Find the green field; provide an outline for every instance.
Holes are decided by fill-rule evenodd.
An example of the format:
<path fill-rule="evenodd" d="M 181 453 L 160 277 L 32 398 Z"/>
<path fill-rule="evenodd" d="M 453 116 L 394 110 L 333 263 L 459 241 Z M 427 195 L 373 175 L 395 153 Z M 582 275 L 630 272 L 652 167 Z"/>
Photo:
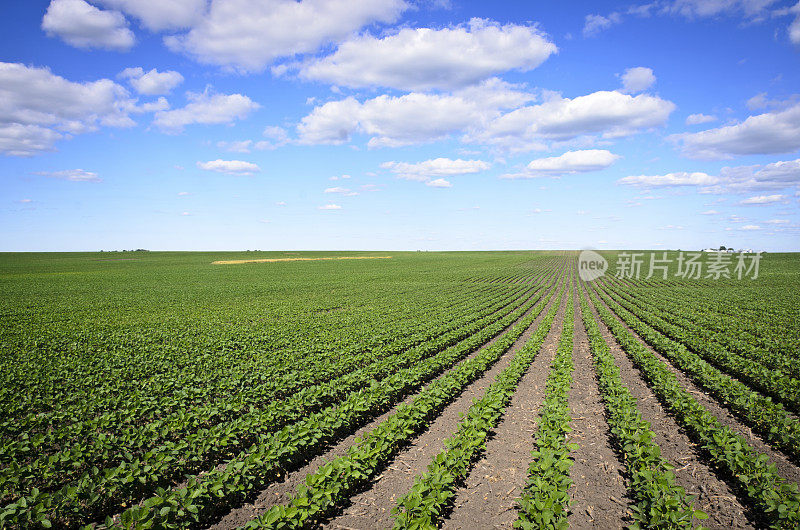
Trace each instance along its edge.
<path fill-rule="evenodd" d="M 647 385 L 662 411 L 679 427 L 673 436 L 692 446 L 691 457 L 724 486 L 746 525 L 789 528 L 800 525 L 800 419 L 800 254 L 766 254 L 761 258 L 758 278 L 678 278 L 673 262 L 666 276 L 617 277 L 620 252 L 602 252 L 610 266 L 605 276 L 592 282 L 578 281 L 578 252 L 255 252 L 0 253 L 0 492 L 0 527 L 75 527 L 181 528 L 219 525 L 281 528 L 347 525 L 408 527 L 444 526 L 457 517 L 472 471 L 504 441 L 499 425 L 515 410 L 514 396 L 535 371 L 548 379 L 528 435 L 530 450 L 514 484 L 495 486 L 509 493 L 517 526 L 535 528 L 569 524 L 587 492 L 570 470 L 592 447 L 570 439 L 576 398 L 569 393 L 584 349 L 605 411 L 591 420 L 601 422 L 624 483 L 621 520 L 647 527 L 727 526 L 726 507 L 711 501 L 716 491 L 694 490 L 693 479 L 679 473 L 652 433 L 659 428 L 630 390 L 630 376 Z M 407 488 L 384 500 L 385 518 L 352 523 L 353 498 L 380 487 L 398 455 L 442 421 L 475 381 L 487 384 L 425 464 Z M 287 475 L 297 486 L 289 498 L 242 512 L 247 505 Z M 392 256 L 387 259 L 295 261 L 214 265 L 212 261 L 344 257 Z M 637 370 L 620 374 L 613 355 L 625 355 Z M 308 461 L 327 454 L 324 464 L 305 470 Z M 344 442 L 351 434 L 368 425 L 358 441 Z"/>

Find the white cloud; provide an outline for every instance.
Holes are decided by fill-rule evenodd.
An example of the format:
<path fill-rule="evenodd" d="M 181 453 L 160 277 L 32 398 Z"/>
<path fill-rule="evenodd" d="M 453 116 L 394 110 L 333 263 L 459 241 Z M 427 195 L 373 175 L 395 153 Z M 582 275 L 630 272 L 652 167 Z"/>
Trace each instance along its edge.
<path fill-rule="evenodd" d="M 791 42 L 795 44 L 800 44 L 800 15 L 797 16 L 788 29 L 788 35 Z"/>
<path fill-rule="evenodd" d="M 187 124 L 222 124 L 231 123 L 237 119 L 244 119 L 254 110 L 260 107 L 257 103 L 253 102 L 249 97 L 239 94 L 226 95 L 222 94 L 197 93 L 187 92 L 187 98 L 190 102 L 183 108 L 167 111 L 162 111 L 155 114 L 153 123 L 163 131 L 170 133 L 180 133 Z"/>
<path fill-rule="evenodd" d="M 673 103 L 652 95 L 642 94 L 634 96 L 615 91 L 600 91 L 570 99 L 554 95 L 542 104 L 523 107 L 507 113 L 493 120 L 480 132 L 467 138 L 473 142 L 493 144 L 513 149 L 541 145 L 542 140 L 569 140 L 584 135 L 598 134 L 605 138 L 618 138 L 634 134 L 638 131 L 663 124 L 675 107 Z"/>
<path fill-rule="evenodd" d="M 262 134 L 270 140 L 257 141 L 254 145 L 255 149 L 260 150 L 273 150 L 290 142 L 287 131 L 281 127 L 275 126 L 266 126 Z"/>
<path fill-rule="evenodd" d="M 748 198 L 740 202 L 740 204 L 745 205 L 757 205 L 770 204 L 787 200 L 787 196 L 782 194 L 774 194 L 770 195 L 755 196 Z"/>
<path fill-rule="evenodd" d="M 636 93 L 641 92 L 649 88 L 655 83 L 656 79 L 651 68 L 644 67 L 627 68 L 624 73 L 620 76 L 623 84 L 623 92 L 630 93 Z"/>
<path fill-rule="evenodd" d="M 42 20 L 41 27 L 49 36 L 56 36 L 73 46 L 81 48 L 103 48 L 121 50 L 129 50 L 135 43 L 135 37 L 132 31 L 127 27 L 127 23 L 123 15 L 119 12 L 101 10 L 89 4 L 83 0 L 52 0 Z"/>
<path fill-rule="evenodd" d="M 785 219 L 771 219 L 766 221 L 766 223 L 771 224 L 781 225 L 782 224 L 789 224 L 791 220 Z"/>
<path fill-rule="evenodd" d="M 702 114 L 701 112 L 697 114 L 692 114 L 687 117 L 685 123 L 688 125 L 693 125 L 707 123 L 712 122 L 717 120 L 716 116 Z"/>
<path fill-rule="evenodd" d="M 493 75 L 510 70 L 527 71 L 536 67 L 558 50 L 537 27 L 512 24 L 501 25 L 488 20 L 475 18 L 466 25 L 440 29 L 422 28 L 404 28 L 395 34 L 381 38 L 368 35 L 357 36 L 341 44 L 334 54 L 303 65 L 300 74 L 303 78 L 327 81 L 342 86 L 358 87 L 379 86 L 422 91 L 435 88 L 450 90 L 474 84 Z"/>
<path fill-rule="evenodd" d="M 752 116 L 740 123 L 694 133 L 687 133 L 671 136 L 672 141 L 680 143 L 684 154 L 692 158 L 712 159 L 731 158 L 736 155 L 785 153 L 794 151 L 800 148 L 800 102 L 784 110 Z"/>
<path fill-rule="evenodd" d="M 586 16 L 583 31 L 584 37 L 591 37 L 596 35 L 602 31 L 607 29 L 613 25 L 618 24 L 623 20 L 618 13 L 612 13 L 607 16 L 592 14 Z"/>
<path fill-rule="evenodd" d="M 606 150 L 580 150 L 578 151 L 568 151 L 560 156 L 536 159 L 528 164 L 524 173 L 501 175 L 501 178 L 533 178 L 545 176 L 553 177 L 570 174 L 597 171 L 607 168 L 621 157 Z"/>
<path fill-rule="evenodd" d="M 34 174 L 45 176 L 49 178 L 53 178 L 75 182 L 89 182 L 98 183 L 103 181 L 95 172 L 86 171 L 82 169 L 74 169 L 72 170 L 66 170 L 50 172 L 37 172 Z"/>
<path fill-rule="evenodd" d="M 641 186 L 698 186 L 701 193 L 742 193 L 762 191 L 777 191 L 800 186 L 800 159 L 787 161 L 779 161 L 764 165 L 757 165 L 730 167 L 723 167 L 717 176 L 700 173 L 677 172 L 665 175 L 645 176 L 631 176 L 620 179 L 617 183 Z"/>
<path fill-rule="evenodd" d="M 46 68 L 29 67 L 22 64 L 0 62 L 0 152 L 15 156 L 29 156 L 52 149 L 57 140 L 96 130 L 101 126 L 126 127 L 136 125 L 128 114 L 148 110 L 142 107 L 136 107 L 127 90 L 107 78 L 92 82 L 75 83 L 53 74 Z"/>
<path fill-rule="evenodd" d="M 468 174 L 473 174 L 490 169 L 490 164 L 480 160 L 469 160 L 442 158 L 436 158 L 417 163 L 413 163 L 389 161 L 381 164 L 382 168 L 387 169 L 400 178 L 414 181 L 425 182 L 432 186 L 441 187 L 449 187 L 450 183 L 442 178 Z M 430 184 L 437 181 L 442 181 L 435 184 Z"/>
<path fill-rule="evenodd" d="M 59 133 L 47 128 L 34 125 L 25 125 L 17 123 L 0 123 L 0 152 L 13 156 L 25 157 L 34 155 L 43 151 L 52 150 L 55 142 L 64 137 Z"/>
<path fill-rule="evenodd" d="M 96 0 L 97 3 L 122 11 L 140 20 L 144 26 L 153 31 L 158 31 L 169 29 L 189 28 L 206 12 L 207 0 Z"/>
<path fill-rule="evenodd" d="M 706 190 L 710 192 L 737 192 L 779 190 L 800 185 L 800 159 L 786 161 L 779 161 L 762 166 L 761 165 L 726 167 L 719 172 L 722 179 L 721 186 Z"/>
<path fill-rule="evenodd" d="M 460 131 L 481 119 L 481 111 L 476 104 L 457 97 L 414 93 L 396 97 L 385 95 L 360 103 L 354 98 L 331 102 L 315 108 L 312 113 L 302 119 L 298 131 L 301 143 L 345 143 L 353 133 L 360 131 L 371 136 L 369 145 L 373 147 L 406 145 L 436 140 Z"/>
<path fill-rule="evenodd" d="M 359 132 L 370 136 L 369 147 L 401 146 L 429 142 L 485 124 L 489 119 L 500 114 L 501 109 L 514 108 L 535 98 L 532 94 L 520 91 L 515 86 L 494 78 L 451 94 L 427 94 L 414 92 L 400 96 L 383 95 L 361 102 L 352 97 L 315 107 L 311 113 L 303 118 L 297 128 L 300 144 L 339 144 L 349 141 L 353 134 Z"/>
<path fill-rule="evenodd" d="M 628 176 L 620 179 L 616 182 L 620 184 L 639 186 L 652 187 L 691 186 L 696 186 L 713 185 L 719 182 L 719 178 L 705 173 L 699 172 L 690 173 L 686 172 L 677 172 L 663 175 L 650 175 Z"/>
<path fill-rule="evenodd" d="M 717 215 L 721 212 L 719 212 L 715 210 L 708 210 L 700 213 L 702 214 L 700 215 Z"/>
<path fill-rule="evenodd" d="M 325 194 L 340 194 L 346 196 L 354 196 L 358 195 L 358 192 L 355 192 L 347 188 L 339 187 L 333 187 L 329 188 L 326 188 L 324 191 Z"/>
<path fill-rule="evenodd" d="M 257 172 L 261 172 L 259 166 L 253 163 L 237 160 L 224 160 L 218 159 L 213 161 L 203 162 L 197 162 L 197 167 L 204 170 L 230 174 L 243 175 L 250 175 Z"/>
<path fill-rule="evenodd" d="M 323 210 L 340 210 L 343 208 L 339 205 L 335 204 L 330 203 L 332 204 L 328 204 L 318 207 L 318 209 Z"/>
<path fill-rule="evenodd" d="M 750 231 L 761 230 L 761 227 L 757 225 L 745 225 L 741 227 L 740 226 L 739 230 L 746 231 Z"/>
<path fill-rule="evenodd" d="M 145 73 L 141 67 L 127 68 L 119 74 L 120 78 L 128 79 L 129 83 L 139 94 L 152 95 L 161 95 L 170 93 L 176 87 L 182 83 L 184 79 L 180 73 L 173 71 L 158 72 L 155 68 Z"/>
<path fill-rule="evenodd" d="M 491 145 L 510 150 L 543 149 L 545 140 L 566 141 L 585 135 L 599 134 L 606 138 L 616 138 L 633 134 L 643 129 L 661 125 L 675 108 L 674 104 L 654 96 L 643 94 L 633 96 L 614 91 L 603 91 L 570 99 L 547 92 L 547 100 L 543 104 L 519 107 L 534 98 L 532 94 L 519 91 L 513 86 L 493 78 L 476 87 L 472 87 L 450 94 L 425 94 L 414 92 L 398 97 L 383 95 L 361 102 L 352 97 L 318 106 L 298 124 L 299 144 L 339 144 L 349 141 L 354 133 L 359 132 L 370 136 L 368 147 L 402 146 L 439 140 L 461 132 L 463 142 Z M 504 109 L 516 109 L 505 113 Z"/>
<path fill-rule="evenodd" d="M 441 178 L 436 179 L 427 182 L 426 185 L 431 187 L 442 188 L 447 188 L 452 187 L 451 183 L 445 179 Z"/>
<path fill-rule="evenodd" d="M 250 71 L 259 71 L 278 58 L 316 52 L 323 44 L 339 41 L 366 25 L 375 22 L 393 23 L 408 6 L 403 0 L 375 0 L 368 2 L 353 2 L 346 0 L 214 0 L 205 15 L 185 34 L 165 37 L 165 42 L 172 50 L 186 53 L 205 63 L 229 66 Z"/>

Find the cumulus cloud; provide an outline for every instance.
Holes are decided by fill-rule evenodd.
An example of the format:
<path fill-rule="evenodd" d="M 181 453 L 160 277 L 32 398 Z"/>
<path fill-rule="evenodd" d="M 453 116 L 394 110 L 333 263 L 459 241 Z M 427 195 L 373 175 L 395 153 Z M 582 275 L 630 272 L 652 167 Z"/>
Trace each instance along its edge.
<path fill-rule="evenodd" d="M 694 133 L 686 133 L 672 136 L 671 139 L 680 145 L 684 154 L 690 158 L 711 159 L 722 159 L 740 155 L 785 153 L 794 151 L 800 148 L 800 102 L 784 110 L 766 113 L 750 117 L 739 123 Z"/>
<path fill-rule="evenodd" d="M 534 145 L 541 145 L 542 140 L 569 140 L 585 135 L 600 135 L 604 138 L 617 138 L 631 135 L 643 129 L 651 128 L 663 124 L 675 107 L 673 103 L 652 95 L 642 94 L 634 96 L 616 91 L 599 91 L 571 99 L 555 95 L 543 103 L 520 108 L 507 113 L 493 120 L 482 130 L 467 137 L 472 142 L 498 145 L 513 149 Z"/>
<path fill-rule="evenodd" d="M 50 36 L 55 36 L 60 38 L 70 45 L 81 48 L 102 48 L 120 50 L 129 50 L 135 43 L 135 37 L 133 33 L 127 26 L 127 22 L 121 13 L 114 11 L 105 11 L 93 6 L 82 0 L 52 0 L 42 20 L 41 27 Z"/>
<path fill-rule="evenodd" d="M 468 174 L 472 174 L 487 170 L 491 167 L 489 163 L 481 160 L 469 160 L 442 158 L 437 158 L 415 163 L 390 161 L 381 164 L 382 169 L 387 169 L 400 178 L 414 181 L 425 182 L 434 187 L 450 187 L 450 183 L 442 178 Z"/>
<path fill-rule="evenodd" d="M 298 127 L 300 143 L 309 144 L 325 143 L 338 144 L 349 141 L 353 133 L 362 132 L 372 137 L 369 142 L 370 147 L 399 146 L 434 141 L 460 131 L 483 118 L 481 109 L 473 102 L 454 96 L 412 93 L 397 97 L 383 95 L 361 103 L 352 97 L 342 100 L 327 103 L 314 109 L 311 114 L 303 118 Z"/>
<path fill-rule="evenodd" d="M 501 175 L 501 178 L 513 179 L 518 178 L 533 178 L 547 176 L 555 177 L 570 174 L 598 171 L 607 168 L 621 157 L 606 150 L 579 150 L 577 151 L 569 151 L 559 156 L 536 159 L 530 162 L 523 173 Z"/>
<path fill-rule="evenodd" d="M 493 79 L 479 85 L 448 94 L 430 94 L 414 92 L 400 96 L 383 95 L 361 102 L 352 97 L 315 107 L 297 126 L 300 144 L 339 144 L 348 142 L 355 133 L 369 135 L 368 147 L 400 146 L 430 142 L 460 133 L 462 142 L 488 145 L 511 151 L 520 151 L 546 148 L 546 141 L 565 141 L 588 135 L 599 135 L 607 139 L 623 137 L 664 123 L 675 107 L 673 103 L 651 95 L 642 94 L 634 96 L 615 91 L 602 91 L 571 99 L 545 92 L 546 102 L 537 105 L 519 106 L 534 99 L 532 94 L 523 92 L 499 80 Z"/>
<path fill-rule="evenodd" d="M 626 71 L 620 76 L 623 84 L 623 92 L 630 93 L 636 93 L 641 92 L 649 88 L 655 83 L 656 79 L 651 68 L 643 67 L 635 67 L 624 70 Z"/>
<path fill-rule="evenodd" d="M 318 209 L 323 210 L 341 210 L 342 206 L 336 204 L 330 203 L 332 204 L 328 204 L 318 207 Z"/>
<path fill-rule="evenodd" d="M 800 159 L 787 161 L 779 161 L 764 165 L 757 165 L 730 167 L 725 167 L 721 169 L 718 175 L 714 176 L 698 172 L 694 173 L 682 172 L 650 176 L 630 176 L 620 179 L 617 183 L 641 186 L 697 186 L 702 193 L 743 193 L 763 191 L 778 191 L 800 186 Z"/>
<path fill-rule="evenodd" d="M 87 171 L 82 169 L 73 169 L 71 170 L 67 170 L 48 172 L 36 172 L 35 174 L 50 178 L 54 178 L 74 182 L 90 182 L 97 183 L 102 182 L 102 179 L 94 172 Z"/>
<path fill-rule="evenodd" d="M 451 183 L 445 179 L 440 178 L 429 181 L 425 184 L 430 187 L 441 188 L 447 188 L 452 187 Z"/>
<path fill-rule="evenodd" d="M 685 123 L 688 125 L 693 125 L 707 123 L 712 122 L 717 120 L 716 116 L 702 114 L 701 112 L 696 114 L 692 114 L 687 117 Z"/>
<path fill-rule="evenodd" d="M 719 186 L 710 188 L 703 191 L 715 193 L 779 190 L 792 187 L 800 186 L 800 159 L 787 161 L 779 161 L 764 165 L 756 165 L 732 167 L 724 167 L 720 172 L 721 181 Z"/>
<path fill-rule="evenodd" d="M 254 110 L 260 107 L 257 103 L 253 102 L 249 97 L 239 94 L 226 95 L 222 94 L 211 94 L 207 92 L 201 93 L 187 92 L 187 98 L 190 102 L 185 107 L 173 110 L 156 112 L 153 123 L 164 132 L 171 133 L 180 133 L 186 125 L 195 124 L 224 124 L 231 123 L 237 119 L 244 119 Z"/>
<path fill-rule="evenodd" d="M 329 143 L 338 144 L 348 141 L 356 131 L 371 136 L 368 145 L 372 147 L 397 146 L 424 143 L 440 139 L 484 123 L 503 109 L 513 108 L 532 100 L 534 96 L 498 79 L 494 78 L 475 86 L 468 87 L 450 94 L 429 94 L 414 92 L 401 96 L 383 95 L 361 102 L 352 97 L 318 106 L 298 124 L 299 142 L 305 144 Z"/>
<path fill-rule="evenodd" d="M 52 149 L 57 140 L 79 134 L 97 130 L 100 126 L 127 127 L 135 125 L 129 113 L 148 111 L 151 107 L 138 107 L 125 88 L 106 78 L 92 82 L 74 83 L 54 74 L 47 68 L 30 67 L 22 64 L 0 62 L 0 152 L 15 156 L 29 156 Z"/>
<path fill-rule="evenodd" d="M 158 72 L 155 68 L 145 73 L 141 67 L 127 68 L 120 73 L 118 77 L 128 80 L 131 85 L 139 94 L 150 95 L 160 95 L 167 94 L 183 82 L 184 78 L 180 73 L 173 71 Z"/>
<path fill-rule="evenodd" d="M 249 71 L 259 71 L 279 58 L 315 52 L 324 44 L 339 41 L 366 25 L 375 22 L 393 23 L 409 5 L 402 0 L 376 0 L 368 2 L 353 2 L 346 0 L 214 0 L 204 15 L 184 34 L 165 37 L 165 42 L 171 50 L 188 54 L 205 63 L 227 66 Z"/>
<path fill-rule="evenodd" d="M 700 172 L 689 173 L 687 172 L 677 172 L 663 175 L 649 175 L 629 176 L 622 178 L 617 181 L 619 184 L 649 187 L 695 186 L 701 186 L 717 184 L 720 178 Z"/>
<path fill-rule="evenodd" d="M 198 21 L 206 10 L 207 0 L 96 0 L 96 2 L 108 7 L 116 9 L 136 18 L 147 28 L 154 31 L 170 29 L 188 28 Z"/>
<path fill-rule="evenodd" d="M 475 18 L 466 25 L 440 29 L 422 28 L 405 28 L 395 34 L 380 38 L 369 35 L 357 36 L 341 44 L 332 55 L 305 64 L 299 73 L 303 78 L 331 82 L 337 85 L 355 87 L 383 86 L 404 90 L 455 89 L 471 85 L 498 73 L 511 70 L 528 71 L 538 66 L 558 49 L 536 26 L 509 24 L 503 25 L 483 19 Z"/>
<path fill-rule="evenodd" d="M 224 160 L 219 159 L 211 161 L 203 162 L 197 161 L 197 167 L 204 170 L 230 174 L 243 175 L 250 175 L 257 172 L 261 172 L 259 166 L 253 163 L 237 160 Z"/>
<path fill-rule="evenodd" d="M 761 205 L 770 204 L 778 202 L 782 202 L 786 200 L 788 196 L 781 194 L 775 194 L 771 195 L 766 195 L 756 196 L 750 197 L 741 201 L 740 204 L 745 205 Z"/>

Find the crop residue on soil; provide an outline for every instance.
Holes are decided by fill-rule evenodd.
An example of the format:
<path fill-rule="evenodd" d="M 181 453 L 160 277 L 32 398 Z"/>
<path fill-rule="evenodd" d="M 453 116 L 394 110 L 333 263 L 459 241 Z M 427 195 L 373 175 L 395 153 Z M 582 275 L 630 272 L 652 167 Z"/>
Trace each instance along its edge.
<path fill-rule="evenodd" d="M 279 262 L 300 261 L 309 261 L 332 260 L 348 260 L 371 259 L 390 259 L 392 256 L 360 256 L 356 257 L 332 257 L 310 258 L 281 258 L 259 259 L 237 260 L 224 260 L 211 262 L 214 265 L 222 265 L 234 264 L 255 263 Z"/>

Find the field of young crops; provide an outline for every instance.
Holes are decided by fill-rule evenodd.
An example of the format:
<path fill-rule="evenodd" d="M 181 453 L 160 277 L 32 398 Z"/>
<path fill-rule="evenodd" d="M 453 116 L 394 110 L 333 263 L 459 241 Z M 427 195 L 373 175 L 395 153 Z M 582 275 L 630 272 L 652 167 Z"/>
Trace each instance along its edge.
<path fill-rule="evenodd" d="M 675 252 L 663 273 L 632 275 L 619 269 L 628 253 L 601 253 L 610 265 L 604 276 L 587 283 L 579 278 L 578 251 L 465 253 L 321 252 L 0 254 L 0 528 L 507 528 L 621 527 L 798 528 L 800 517 L 800 254 L 762 255 L 757 275 L 724 274 L 683 275 Z"/>

